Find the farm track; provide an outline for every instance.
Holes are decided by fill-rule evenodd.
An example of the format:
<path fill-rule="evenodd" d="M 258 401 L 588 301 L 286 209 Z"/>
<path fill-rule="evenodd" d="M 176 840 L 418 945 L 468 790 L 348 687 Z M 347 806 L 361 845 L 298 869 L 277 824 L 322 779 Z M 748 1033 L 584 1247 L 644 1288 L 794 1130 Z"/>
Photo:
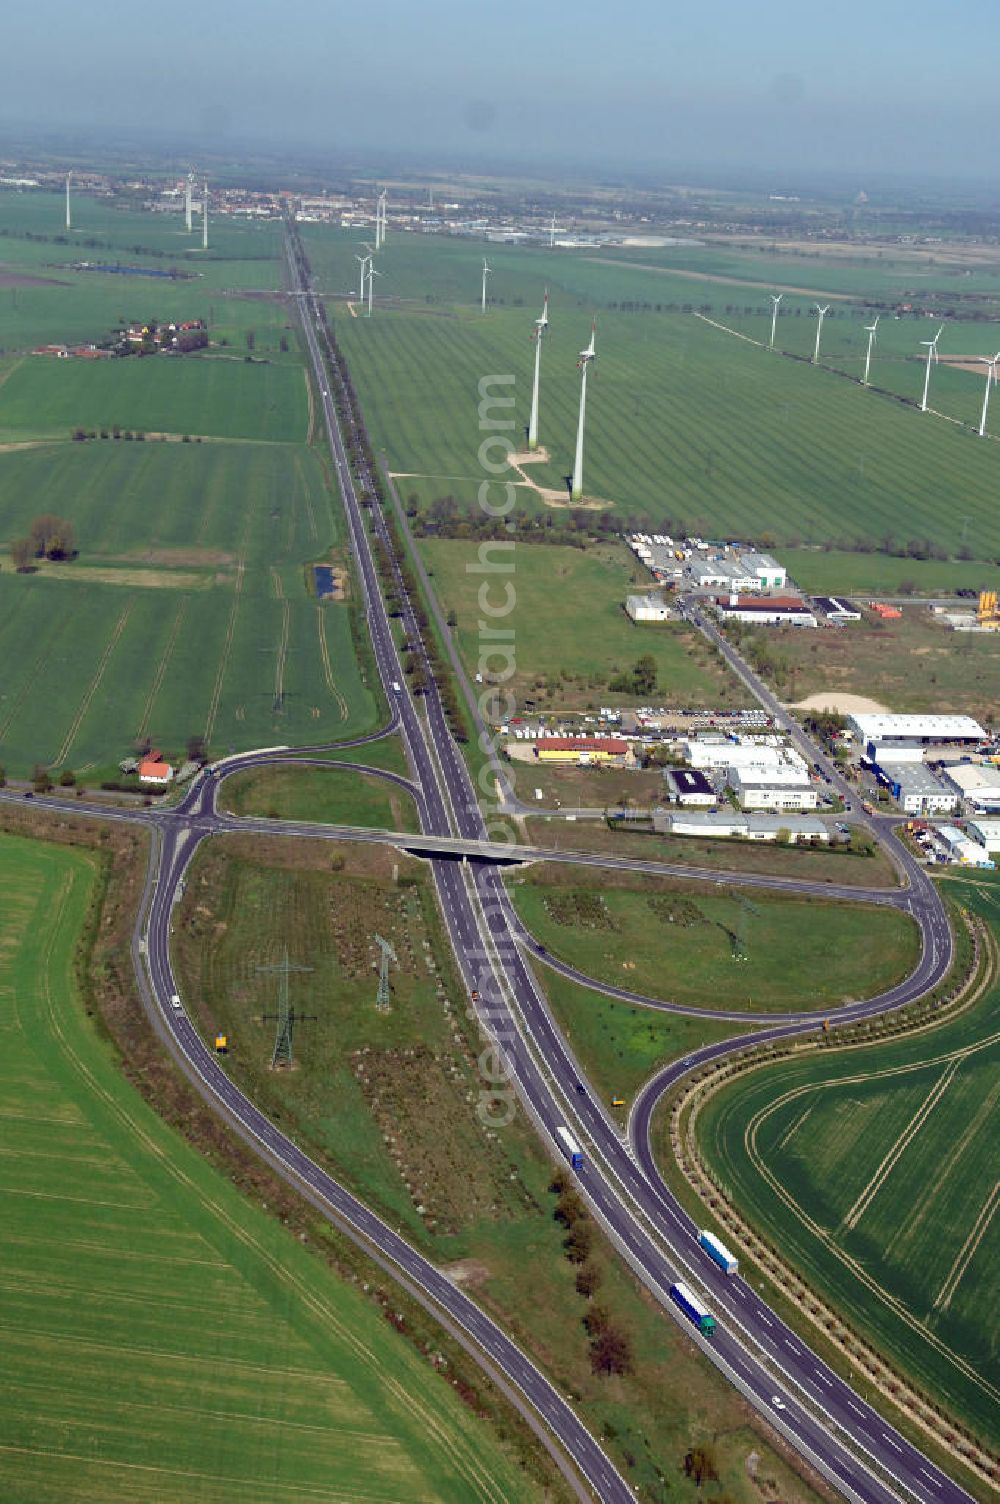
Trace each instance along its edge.
<path fill-rule="evenodd" d="M 138 740 L 145 736 L 156 699 L 159 693 L 188 608 L 188 598 L 184 597 L 179 602 L 165 647 L 158 664 L 143 710 L 136 734 Z"/>
<path fill-rule="evenodd" d="M 942 1075 L 934 1084 L 917 1111 L 883 1158 L 872 1177 L 844 1217 L 841 1229 L 854 1229 L 902 1155 L 923 1126 L 929 1116 L 950 1087 L 960 1063 L 958 1059 L 953 1059 L 946 1067 Z"/>
<path fill-rule="evenodd" d="M 317 604 L 317 626 L 321 658 L 325 682 L 338 707 L 341 721 L 348 719 L 349 710 L 347 703 L 337 687 L 333 674 L 328 645 L 326 640 L 324 610 L 321 604 Z"/>
<path fill-rule="evenodd" d="M 243 542 L 237 564 L 233 600 L 228 619 L 227 628 L 213 689 L 204 735 L 205 744 L 210 745 L 216 719 L 227 667 L 232 647 L 242 594 L 246 571 L 245 541 L 247 528 L 245 529 Z"/>
<path fill-rule="evenodd" d="M 134 597 L 130 597 L 121 613 L 109 638 L 90 684 L 86 691 L 62 745 L 49 766 L 54 766 L 65 763 L 79 730 L 85 715 L 101 683 L 114 650 L 125 629 L 134 604 Z"/>
<path fill-rule="evenodd" d="M 32 689 L 36 687 L 38 679 L 56 643 L 71 622 L 73 614 L 69 609 L 62 616 L 51 638 L 46 642 L 33 662 L 4 720 L 0 725 L 0 742 L 4 739 Z"/>
<path fill-rule="evenodd" d="M 954 1262 L 934 1302 L 934 1309 L 948 1309 L 954 1294 L 971 1260 L 987 1232 L 1000 1196 L 1000 1182 L 996 1182 L 989 1194 L 980 1214 Z"/>
<path fill-rule="evenodd" d="M 274 682 L 274 702 L 276 707 L 280 707 L 283 699 L 284 689 L 284 680 L 288 649 L 290 629 L 290 605 L 282 596 L 281 601 L 282 611 L 281 628 L 276 652 Z"/>

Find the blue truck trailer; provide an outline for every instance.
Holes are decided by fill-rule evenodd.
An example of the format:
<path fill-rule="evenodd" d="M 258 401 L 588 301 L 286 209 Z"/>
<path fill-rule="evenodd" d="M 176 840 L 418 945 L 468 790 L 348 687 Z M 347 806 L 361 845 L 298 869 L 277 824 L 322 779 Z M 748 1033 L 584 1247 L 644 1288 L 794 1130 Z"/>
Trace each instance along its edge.
<path fill-rule="evenodd" d="M 670 1286 L 670 1296 L 692 1323 L 706 1336 L 714 1332 L 716 1325 L 715 1319 L 708 1310 L 685 1284 L 678 1282 Z"/>
<path fill-rule="evenodd" d="M 713 1261 L 728 1274 L 734 1274 L 738 1268 L 738 1260 L 709 1230 L 700 1230 L 698 1236 L 699 1244 Z"/>

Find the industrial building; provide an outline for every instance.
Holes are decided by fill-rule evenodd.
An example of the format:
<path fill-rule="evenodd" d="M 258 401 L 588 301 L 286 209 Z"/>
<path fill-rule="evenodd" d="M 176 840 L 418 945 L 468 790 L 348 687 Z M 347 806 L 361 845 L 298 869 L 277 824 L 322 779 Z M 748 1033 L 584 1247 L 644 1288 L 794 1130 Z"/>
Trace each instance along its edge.
<path fill-rule="evenodd" d="M 982 846 L 990 856 L 1000 854 L 1000 819 L 980 818 L 968 823 L 968 835 Z"/>
<path fill-rule="evenodd" d="M 692 560 L 685 570 L 693 585 L 700 589 L 722 588 L 732 592 L 750 592 L 768 589 L 784 589 L 787 584 L 787 571 L 769 555 L 756 552 L 744 554 L 718 555 L 705 559 Z"/>
<path fill-rule="evenodd" d="M 653 816 L 654 829 L 658 834 L 730 838 L 760 841 L 776 841 L 780 833 L 786 833 L 790 844 L 806 841 L 828 844 L 831 836 L 828 829 L 817 817 L 792 813 L 782 816 L 739 812 L 727 810 L 717 812 L 698 810 L 678 812 L 657 809 Z"/>
<path fill-rule="evenodd" d="M 935 832 L 937 839 L 944 847 L 950 859 L 960 865 L 993 867 L 993 863 L 982 845 L 966 836 L 957 826 L 939 826 Z"/>
<path fill-rule="evenodd" d="M 818 792 L 810 782 L 807 774 L 801 774 L 794 770 L 777 768 L 759 769 L 731 768 L 728 777 L 729 784 L 742 807 L 747 810 L 773 811 L 806 810 L 816 809 L 818 802 Z"/>
<path fill-rule="evenodd" d="M 1000 810 L 1000 770 L 995 764 L 963 762 L 946 765 L 943 770 L 945 779 L 961 797 L 978 810 Z"/>
<path fill-rule="evenodd" d="M 543 762 L 564 763 L 573 762 L 586 765 L 624 764 L 629 752 L 628 742 L 620 738 L 584 737 L 547 737 L 538 739 L 533 748 L 536 758 Z"/>
<path fill-rule="evenodd" d="M 703 772 L 695 769 L 665 769 L 664 778 L 668 800 L 687 806 L 707 806 L 717 804 L 717 797 L 713 785 Z"/>
<path fill-rule="evenodd" d="M 861 620 L 861 611 L 849 601 L 834 597 L 815 597 L 815 606 L 830 620 L 839 624 Z"/>
<path fill-rule="evenodd" d="M 863 744 L 870 742 L 881 743 L 918 742 L 924 745 L 973 745 L 985 741 L 987 734 L 983 727 L 967 715 L 903 714 L 853 714 L 847 718 Z"/>
<path fill-rule="evenodd" d="M 772 766 L 794 768 L 805 774 L 808 770 L 805 759 L 794 749 L 787 746 L 776 736 L 753 740 L 734 741 L 720 735 L 689 739 L 681 744 L 682 754 L 692 767 L 707 768 L 741 768 Z"/>
<path fill-rule="evenodd" d="M 897 761 L 886 758 L 881 761 L 871 761 L 870 766 L 881 784 L 885 786 L 904 812 L 914 815 L 929 815 L 951 813 L 958 805 L 958 795 L 921 760 L 909 760 Z"/>
<path fill-rule="evenodd" d="M 667 622 L 672 618 L 673 614 L 661 595 L 655 592 L 630 595 L 625 600 L 625 611 L 633 622 L 640 623 Z"/>
<path fill-rule="evenodd" d="M 715 603 L 717 611 L 723 620 L 770 625 L 791 625 L 813 627 L 818 625 L 817 618 L 801 598 L 790 596 L 755 597 L 751 595 L 733 593 L 728 596 L 717 598 Z"/>

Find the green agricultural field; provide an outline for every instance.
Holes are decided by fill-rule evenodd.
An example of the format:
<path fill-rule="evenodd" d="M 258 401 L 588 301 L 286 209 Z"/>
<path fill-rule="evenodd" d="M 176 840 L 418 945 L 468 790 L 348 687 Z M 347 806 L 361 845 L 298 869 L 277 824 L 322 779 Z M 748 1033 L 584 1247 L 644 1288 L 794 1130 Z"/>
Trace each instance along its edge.
<path fill-rule="evenodd" d="M 249 224 L 220 221 L 212 227 L 209 253 L 201 251 L 200 234 L 188 238 L 179 220 L 139 213 L 80 197 L 74 212 L 75 229 L 65 232 L 63 195 L 0 193 L 0 349 L 23 352 L 42 342 L 72 343 L 99 340 L 129 319 L 204 317 L 208 321 L 213 341 L 242 342 L 247 327 L 258 331 L 257 352 L 279 358 L 277 332 L 288 321 L 284 307 L 270 296 L 281 284 L 281 228 L 276 224 Z M 137 269 L 142 275 L 75 269 L 83 262 Z"/>
<path fill-rule="evenodd" d="M 757 892 L 752 895 L 650 880 L 638 890 L 613 881 L 587 887 L 562 869 L 541 870 L 539 876 L 509 882 L 515 907 L 528 929 L 557 957 L 577 967 L 591 977 L 655 997 L 708 1009 L 733 1008 L 761 1012 L 832 1009 L 844 1002 L 882 992 L 909 975 L 919 956 L 919 937 L 911 920 L 895 911 L 837 902 L 800 901 Z"/>
<path fill-rule="evenodd" d="M 0 1415 L 3 1497 L 10 1504 L 56 1504 L 62 1501 L 141 1504 L 193 1498 L 261 1504 L 331 1495 L 458 1501 L 535 1498 L 535 1491 L 472 1413 L 374 1307 L 244 1198 L 156 1117 L 128 1085 L 108 1047 L 85 1016 L 74 983 L 73 956 L 95 888 L 96 863 L 81 853 L 4 835 L 0 839 L 0 908 L 5 916 L 0 966 L 0 1112 L 5 1126 L 0 1176 L 4 1208 L 0 1255 L 5 1360 Z"/>
<path fill-rule="evenodd" d="M 582 708 L 623 700 L 621 694 L 609 694 L 608 683 L 617 672 L 629 672 L 640 657 L 650 653 L 657 665 L 657 687 L 651 696 L 656 704 L 727 706 L 745 705 L 745 694 L 695 632 L 683 625 L 635 626 L 622 609 L 637 571 L 629 553 L 619 545 L 601 545 L 587 550 L 541 545 L 516 545 L 512 573 L 490 576 L 476 571 L 478 545 L 459 540 L 422 540 L 419 545 L 433 576 L 433 585 L 444 610 L 456 610 L 458 644 L 470 677 L 478 671 L 480 609 L 478 598 L 484 580 L 488 581 L 488 601 L 502 603 L 506 597 L 504 581 L 511 580 L 517 601 L 502 625 L 513 630 L 516 673 L 507 686 L 521 705 L 532 698 L 541 709 Z M 493 659 L 488 668 L 493 673 L 501 666 Z"/>
<path fill-rule="evenodd" d="M 998 1390 L 994 1379 L 1000 1324 L 997 1284 L 1000 1273 L 1000 1225 L 996 1218 L 997 1032 L 1000 990 L 995 984 L 978 1005 L 936 1030 L 876 1046 L 815 1055 L 755 1071 L 713 1097 L 698 1119 L 701 1147 L 713 1169 L 753 1222 L 780 1246 L 785 1257 L 914 1377 L 926 1392 L 992 1442 L 997 1441 Z M 950 885 L 950 895 L 997 924 L 996 886 L 969 882 Z"/>
<path fill-rule="evenodd" d="M 884 554 L 847 552 L 821 549 L 783 549 L 779 551 L 780 560 L 796 584 L 809 593 L 857 596 L 863 599 L 899 596 L 901 592 L 934 597 L 950 596 L 960 589 L 996 588 L 1000 578 L 1000 568 L 995 563 L 889 557 Z"/>
<path fill-rule="evenodd" d="M 38 511 L 49 510 L 72 520 L 80 557 L 26 576 L 0 569 L 0 760 L 9 772 L 26 773 L 36 762 L 102 777 L 147 734 L 174 760 L 182 756 L 188 738 L 199 734 L 218 752 L 263 745 L 339 739 L 369 729 L 376 709 L 361 679 L 352 638 L 349 603 L 318 603 L 307 590 L 306 561 L 325 557 L 339 533 L 324 465 L 310 450 L 291 445 L 108 443 L 46 445 L 0 454 L 0 512 L 5 543 L 23 534 Z"/>
<path fill-rule="evenodd" d="M 418 831 L 419 823 L 413 799 L 404 791 L 384 780 L 348 770 L 272 766 L 239 773 L 224 781 L 220 802 L 222 807 L 238 815 L 273 817 L 288 820 L 366 826 L 385 830 Z M 354 750 L 363 756 L 364 748 Z"/>
<path fill-rule="evenodd" d="M 950 424 L 800 361 L 776 357 L 696 315 L 699 308 L 724 325 L 735 288 L 706 281 L 688 281 L 685 302 L 659 271 L 531 249 L 498 248 L 491 288 L 499 301 L 482 316 L 474 306 L 481 246 L 413 236 L 394 237 L 383 257 L 382 305 L 371 320 L 338 312 L 335 323 L 377 445 L 424 501 L 433 489 L 472 505 L 484 473 L 479 460 L 478 384 L 482 377 L 514 376 L 513 441 L 520 444 L 528 414 L 533 350 L 528 336 L 545 283 L 552 289 L 552 330 L 544 352 L 540 435 L 551 460 L 526 467 L 519 495 L 525 506 L 544 506 L 539 486 L 562 498 L 573 455 L 579 383 L 574 354 L 586 343 L 591 315 L 599 313 L 598 360 L 590 390 L 585 471 L 587 497 L 614 506 L 617 517 L 683 524 L 711 535 L 745 536 L 784 543 L 859 538 L 927 539 L 952 554 L 965 533 L 978 558 L 1000 553 L 1000 534 L 992 501 L 1000 475 L 1000 448 Z M 323 286 L 347 292 L 356 274 L 351 239 L 315 232 L 306 241 Z M 901 321 L 898 333 L 885 336 L 884 352 L 900 369 L 893 391 L 919 397 L 921 373 L 905 340 L 922 337 L 923 324 Z M 937 368 L 932 406 L 966 418 L 982 382 L 975 376 Z M 831 356 L 839 356 L 837 330 L 843 328 L 845 353 L 855 350 L 864 314 L 830 318 Z M 806 347 L 814 321 L 804 313 L 786 320 Z M 961 527 L 942 497 L 961 495 Z"/>
<path fill-rule="evenodd" d="M 0 443 L 50 436 L 68 437 L 76 428 L 90 430 L 113 429 L 260 440 L 306 441 L 309 423 L 309 406 L 303 370 L 297 364 L 246 363 L 240 355 L 205 352 L 184 356 L 159 356 L 91 361 L 28 356 L 9 368 L 0 390 Z"/>

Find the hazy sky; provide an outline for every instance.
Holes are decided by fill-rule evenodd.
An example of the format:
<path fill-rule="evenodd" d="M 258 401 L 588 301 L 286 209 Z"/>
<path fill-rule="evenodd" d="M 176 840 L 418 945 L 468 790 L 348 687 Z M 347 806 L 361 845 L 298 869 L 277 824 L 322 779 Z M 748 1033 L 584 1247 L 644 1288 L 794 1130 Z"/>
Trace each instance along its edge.
<path fill-rule="evenodd" d="M 903 172 L 998 177 L 1000 10 L 999 0 L 824 0 L 685 0 L 424 0 L 164 0 L 33 0 L 6 6 L 0 36 L 0 125 L 191 131 L 212 148 L 251 139 L 361 155 L 367 146 L 467 160 L 512 158 L 618 167 L 749 166 L 798 173 L 814 168 L 873 174 Z"/>

